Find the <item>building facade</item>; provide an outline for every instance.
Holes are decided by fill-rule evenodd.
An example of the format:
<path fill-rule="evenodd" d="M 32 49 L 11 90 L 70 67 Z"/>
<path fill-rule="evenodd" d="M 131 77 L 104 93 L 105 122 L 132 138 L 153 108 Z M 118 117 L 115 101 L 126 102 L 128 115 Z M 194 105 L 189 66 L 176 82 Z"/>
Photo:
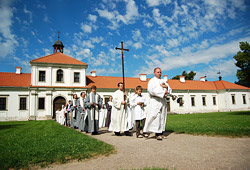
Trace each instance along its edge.
<path fill-rule="evenodd" d="M 70 100 L 72 100 L 75 93 L 79 96 L 81 92 L 89 93 L 92 85 L 97 85 L 97 91 L 103 99 L 104 104 L 108 100 L 109 96 L 113 94 L 117 89 L 118 82 L 122 82 L 122 77 L 97 76 L 95 71 L 92 71 L 90 76 L 85 74 L 89 64 L 84 63 L 64 54 L 63 53 L 63 45 L 59 39 L 54 45 L 54 53 L 34 60 L 30 60 L 31 69 L 31 73 L 22 73 L 21 67 L 16 67 L 16 73 L 10 73 L 0 72 L 0 121 L 25 120 L 43 120 L 55 118 L 55 111 Z M 216 112 L 225 111 L 250 110 L 250 97 L 249 88 L 225 81 L 221 80 L 217 81 L 206 81 L 202 76 L 200 81 L 188 80 L 181 76 L 179 80 L 172 80 L 167 78 L 167 76 L 162 76 L 173 90 L 173 94 L 184 99 L 184 104 L 180 104 L 170 98 L 167 99 L 168 112 L 181 114 L 188 113 Z M 146 77 L 146 74 L 140 74 L 138 78 L 133 78 L 125 77 L 127 94 L 133 93 L 136 86 L 141 85 L 143 88 L 143 94 L 147 96 L 147 84 L 150 79 Z"/>

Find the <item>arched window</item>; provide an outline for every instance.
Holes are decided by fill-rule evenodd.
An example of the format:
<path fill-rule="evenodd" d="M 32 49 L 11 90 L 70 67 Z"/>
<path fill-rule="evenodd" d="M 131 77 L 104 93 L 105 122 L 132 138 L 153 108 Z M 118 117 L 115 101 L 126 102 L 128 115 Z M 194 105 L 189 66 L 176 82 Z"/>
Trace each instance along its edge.
<path fill-rule="evenodd" d="M 58 71 L 57 69 L 57 82 L 63 82 L 63 72 L 60 68 Z"/>

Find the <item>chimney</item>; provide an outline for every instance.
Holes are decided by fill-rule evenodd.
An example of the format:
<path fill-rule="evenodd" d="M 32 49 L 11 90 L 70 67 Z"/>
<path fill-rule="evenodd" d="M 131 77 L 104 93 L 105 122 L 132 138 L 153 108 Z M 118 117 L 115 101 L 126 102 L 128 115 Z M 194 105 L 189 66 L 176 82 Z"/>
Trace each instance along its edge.
<path fill-rule="evenodd" d="M 21 72 L 22 68 L 20 67 L 16 67 L 16 74 L 21 74 Z"/>
<path fill-rule="evenodd" d="M 179 76 L 180 80 L 180 82 L 184 83 L 185 81 L 185 76 Z"/>
<path fill-rule="evenodd" d="M 140 80 L 143 81 L 147 81 L 147 77 L 145 76 L 148 74 L 139 74 L 140 76 Z"/>
<path fill-rule="evenodd" d="M 217 77 L 219 78 L 219 82 L 220 80 L 221 82 L 222 78 L 221 76 Z"/>
<path fill-rule="evenodd" d="M 168 75 L 163 75 L 163 79 L 165 83 L 166 82 L 168 81 Z"/>
<path fill-rule="evenodd" d="M 202 77 L 200 77 L 200 81 L 206 82 L 204 81 L 206 81 L 206 77 L 204 76 Z"/>
<path fill-rule="evenodd" d="M 92 71 L 90 72 L 92 77 L 96 77 L 96 71 Z"/>

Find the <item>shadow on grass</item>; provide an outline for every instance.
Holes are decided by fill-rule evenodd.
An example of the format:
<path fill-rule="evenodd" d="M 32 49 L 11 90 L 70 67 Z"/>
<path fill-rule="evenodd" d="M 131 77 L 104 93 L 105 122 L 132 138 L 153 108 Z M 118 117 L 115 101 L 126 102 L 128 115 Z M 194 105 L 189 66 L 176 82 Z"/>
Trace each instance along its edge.
<path fill-rule="evenodd" d="M 0 130 L 8 129 L 13 128 L 17 128 L 17 127 L 25 125 L 26 124 L 17 124 L 15 125 L 0 125 Z"/>
<path fill-rule="evenodd" d="M 235 112 L 229 113 L 231 115 L 246 115 L 250 116 L 250 111 L 242 112 L 243 111 L 239 112 Z"/>

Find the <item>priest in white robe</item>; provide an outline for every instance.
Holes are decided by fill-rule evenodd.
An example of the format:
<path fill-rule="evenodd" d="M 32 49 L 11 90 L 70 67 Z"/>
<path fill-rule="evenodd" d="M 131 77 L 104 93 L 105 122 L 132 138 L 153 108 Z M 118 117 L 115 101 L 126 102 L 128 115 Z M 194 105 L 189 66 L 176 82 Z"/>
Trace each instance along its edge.
<path fill-rule="evenodd" d="M 126 136 L 131 136 L 131 134 L 129 131 L 128 126 L 128 122 L 126 108 L 126 102 L 127 104 L 126 98 L 124 101 L 123 83 L 119 82 L 118 84 L 118 88 L 120 88 L 114 93 L 112 102 L 113 102 L 112 112 L 111 117 L 111 122 L 109 127 L 109 131 L 113 131 L 114 132 L 116 136 L 121 136 L 120 132 L 122 131 L 124 132 Z"/>
<path fill-rule="evenodd" d="M 162 80 L 161 77 L 161 69 L 159 68 L 155 68 L 154 71 L 154 78 L 151 79 L 148 84 L 148 92 L 150 96 L 149 106 L 144 129 L 143 131 L 146 132 L 154 132 L 156 135 L 157 140 L 161 140 L 164 138 L 163 133 L 164 130 L 165 132 L 166 117 L 167 111 L 166 104 L 167 102 L 165 96 L 169 91 L 167 83 Z"/>

